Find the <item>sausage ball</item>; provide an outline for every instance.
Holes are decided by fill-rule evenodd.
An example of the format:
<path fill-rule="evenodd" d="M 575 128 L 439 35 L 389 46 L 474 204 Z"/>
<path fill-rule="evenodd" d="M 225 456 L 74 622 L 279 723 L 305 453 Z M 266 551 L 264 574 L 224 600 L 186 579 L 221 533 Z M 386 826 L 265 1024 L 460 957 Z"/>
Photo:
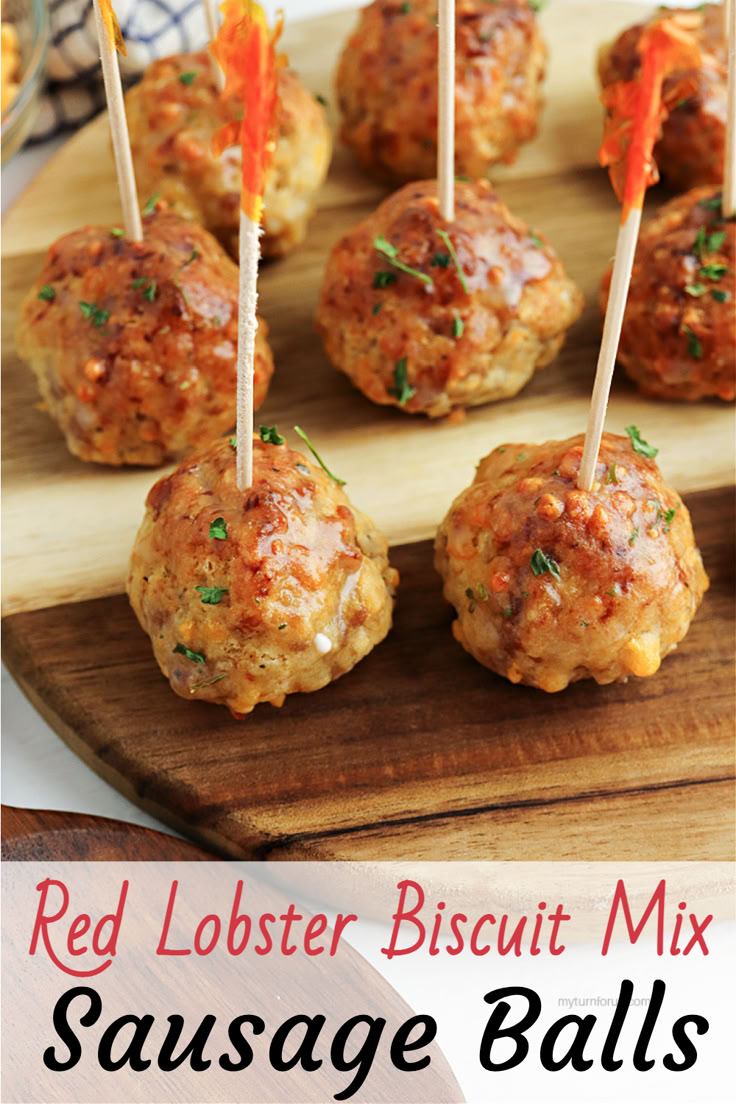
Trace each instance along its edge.
<path fill-rule="evenodd" d="M 34 372 L 46 408 L 63 432 L 70 452 L 82 459 L 112 465 L 158 465 L 218 436 L 235 424 L 238 287 L 238 269 L 206 229 L 158 209 L 144 218 L 144 241 L 132 242 L 117 228 L 87 227 L 62 237 L 50 247 L 43 270 L 22 305 L 17 336 L 18 352 Z M 254 398 L 257 406 L 263 401 L 274 368 L 264 323 L 260 321 L 256 339 Z"/>
<path fill-rule="evenodd" d="M 481 404 L 514 395 L 528 382 L 536 369 L 551 363 L 563 343 L 566 329 L 581 315 L 582 293 L 565 272 L 553 249 L 511 214 L 486 181 L 456 184 L 455 220 L 447 225 L 440 215 L 435 181 L 407 185 L 384 201 L 377 210 L 337 243 L 326 266 L 316 320 L 329 359 L 372 401 L 435 417 L 463 407 Z"/>
<path fill-rule="evenodd" d="M 618 353 L 618 360 L 643 393 L 656 398 L 691 400 L 716 397 L 732 401 L 736 394 L 736 222 L 722 218 L 721 194 L 710 188 L 699 188 L 672 200 L 641 227 Z M 601 293 L 601 307 L 605 311 L 610 287 L 611 271 L 604 278 Z"/>
<path fill-rule="evenodd" d="M 572 682 L 589 676 L 601 684 L 652 675 L 686 633 L 708 584 L 686 506 L 662 478 L 655 462 L 634 449 L 656 454 L 631 426 L 630 439 L 604 433 L 594 487 L 590 493 L 575 488 L 584 444 L 582 435 L 539 445 L 511 444 L 497 448 L 479 464 L 473 483 L 456 498 L 436 538 L 436 566 L 444 581 L 444 595 L 457 611 L 452 634 L 481 664 L 511 680 L 556 693 Z"/>
<path fill-rule="evenodd" d="M 157 662 L 177 695 L 227 705 L 236 716 L 249 713 L 260 701 L 280 706 L 288 693 L 315 691 L 354 667 L 390 630 L 397 573 L 389 566 L 387 541 L 366 516 L 352 506 L 341 486 L 317 464 L 285 446 L 254 440 L 254 482 L 245 494 L 237 489 L 236 454 L 231 442 L 224 438 L 188 460 L 172 474 L 156 483 L 147 497 L 146 513 L 132 552 L 127 593 L 141 625 L 150 637 Z"/>
<path fill-rule="evenodd" d="M 341 139 L 355 151 L 362 164 L 377 175 L 401 182 L 429 177 L 436 173 L 438 104 L 437 87 L 438 41 L 436 0 L 376 0 L 360 12 L 357 28 L 346 43 L 337 69 L 336 86 L 342 118 Z M 520 146 L 535 136 L 542 103 L 541 86 L 545 73 L 547 53 L 531 3 L 526 0 L 456 0 L 455 172 L 475 178 L 487 175 L 494 163 L 514 161 Z"/>
<path fill-rule="evenodd" d="M 126 104 L 136 177 L 141 195 L 159 193 L 181 216 L 204 224 L 237 259 L 241 179 L 241 152 L 235 145 L 216 158 L 212 151 L 212 136 L 224 125 L 242 117 L 242 104 L 236 95 L 221 95 L 215 82 L 214 63 L 206 49 L 196 53 L 176 55 L 152 62 L 140 82 L 127 93 Z M 331 157 L 331 137 L 324 109 L 293 71 L 283 68 L 279 70 L 275 150 L 265 183 L 263 255 L 269 257 L 285 255 L 303 240 L 317 193 L 325 178 Z"/>
<path fill-rule="evenodd" d="M 702 65 L 698 70 L 676 73 L 667 78 L 663 86 L 664 96 L 667 101 L 669 91 L 684 83 L 689 87 L 663 124 L 661 136 L 654 149 L 654 158 L 662 176 L 673 190 L 682 191 L 697 185 L 720 185 L 723 179 L 727 104 L 727 46 L 724 35 L 722 5 L 707 4 L 694 11 L 661 8 L 652 15 L 650 23 L 676 11 L 681 25 L 691 30 L 701 51 Z M 636 77 L 640 66 L 638 44 L 647 22 L 628 28 L 610 45 L 601 51 L 598 65 L 601 84 L 604 88 L 617 81 L 630 81 Z"/>

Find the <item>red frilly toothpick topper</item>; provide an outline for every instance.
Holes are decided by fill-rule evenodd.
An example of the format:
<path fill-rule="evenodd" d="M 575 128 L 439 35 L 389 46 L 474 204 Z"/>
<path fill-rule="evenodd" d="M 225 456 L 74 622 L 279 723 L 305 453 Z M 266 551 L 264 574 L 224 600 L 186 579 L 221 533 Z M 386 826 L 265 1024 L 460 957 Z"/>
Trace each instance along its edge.
<path fill-rule="evenodd" d="M 283 20 L 280 16 L 273 31 L 269 30 L 263 9 L 252 0 L 226 0 L 221 9 L 224 19 L 211 49 L 225 76 L 225 93 L 237 96 L 243 103 L 243 119 L 225 125 L 215 134 L 212 144 L 215 155 L 238 143 L 242 151 L 242 178 L 241 209 L 252 222 L 260 223 L 266 172 L 271 161 L 275 145 L 273 127 L 277 94 L 278 69 L 286 64 L 286 57 L 275 54 L 275 45 L 281 33 Z"/>
<path fill-rule="evenodd" d="M 103 23 L 110 43 L 122 56 L 127 56 L 127 51 L 121 31 L 111 4 L 111 0 L 98 0 L 98 4 Z"/>
<path fill-rule="evenodd" d="M 700 50 L 692 32 L 675 16 L 662 18 L 645 29 L 639 41 L 640 71 L 634 80 L 616 82 L 604 90 L 601 98 L 607 110 L 603 141 L 599 153 L 599 163 L 608 169 L 613 188 L 622 204 L 622 223 L 626 220 L 632 208 L 642 208 L 647 187 L 660 179 L 652 154 L 653 148 L 661 133 L 662 124 L 674 106 L 694 89 L 692 72 L 700 67 L 702 60 Z M 674 81 L 665 90 L 665 81 L 674 75 L 682 78 Z"/>

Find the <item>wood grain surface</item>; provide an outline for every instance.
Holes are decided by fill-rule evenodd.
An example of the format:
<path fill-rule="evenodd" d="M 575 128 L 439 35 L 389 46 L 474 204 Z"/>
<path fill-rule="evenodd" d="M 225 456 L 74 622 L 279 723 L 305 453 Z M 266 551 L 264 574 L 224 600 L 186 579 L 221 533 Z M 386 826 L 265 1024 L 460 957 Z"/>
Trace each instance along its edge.
<path fill-rule="evenodd" d="M 268 321 L 277 369 L 261 420 L 286 432 L 291 444 L 300 445 L 290 427 L 303 424 L 347 484 L 352 500 L 371 516 L 395 544 L 430 538 L 453 497 L 471 480 L 476 461 L 500 443 L 562 438 L 584 429 L 600 333 L 597 290 L 614 248 L 619 210 L 605 175 L 593 167 L 602 118 L 593 74 L 596 47 L 644 8 L 608 1 L 558 0 L 542 17 L 550 52 L 547 101 L 538 138 L 524 149 L 516 163 L 493 174 L 512 210 L 548 235 L 586 295 L 587 308 L 556 363 L 539 373 L 517 398 L 471 411 L 464 425 L 439 424 L 371 404 L 328 364 L 313 328 L 313 316 L 327 253 L 337 238 L 373 209 L 384 193 L 357 169 L 346 149 L 338 149 L 305 244 L 286 260 L 264 266 L 260 278 L 261 309 Z M 73 459 L 51 419 L 39 409 L 35 381 L 14 352 L 14 335 L 19 303 L 41 267 L 43 250 L 60 234 L 88 222 L 116 223 L 120 216 L 104 117 L 77 134 L 38 176 L 3 225 L 3 612 L 8 613 L 119 593 L 123 589 L 129 551 L 142 516 L 144 496 L 160 473 L 149 470 L 110 470 Z M 607 425 L 617 433 L 633 421 L 660 449 L 659 461 L 667 479 L 683 493 L 726 485 L 733 480 L 733 415 L 731 407 L 716 403 L 683 405 L 645 401 L 620 373 L 616 382 Z M 312 89 L 329 94 L 334 59 L 355 14 L 344 14 L 293 25 L 286 34 L 286 49 Z"/>
<path fill-rule="evenodd" d="M 212 861 L 213 856 L 190 843 L 162 832 L 110 818 L 68 812 L 31 809 L 2 805 L 1 810 L 2 861 L 64 862 L 70 861 Z"/>
<path fill-rule="evenodd" d="M 712 585 L 685 641 L 653 678 L 603 687 L 584 681 L 555 696 L 512 684 L 482 669 L 454 643 L 427 541 L 398 548 L 391 554 L 402 578 L 394 630 L 355 670 L 316 694 L 291 696 L 280 711 L 265 705 L 238 723 L 222 708 L 176 698 L 154 664 L 148 643 L 123 596 L 13 615 L 4 620 L 4 660 L 31 700 L 86 762 L 139 805 L 205 845 L 234 857 L 335 859 L 666 860 L 731 858 L 734 849 L 733 642 L 734 507 L 731 492 L 711 491 L 687 497 Z"/>

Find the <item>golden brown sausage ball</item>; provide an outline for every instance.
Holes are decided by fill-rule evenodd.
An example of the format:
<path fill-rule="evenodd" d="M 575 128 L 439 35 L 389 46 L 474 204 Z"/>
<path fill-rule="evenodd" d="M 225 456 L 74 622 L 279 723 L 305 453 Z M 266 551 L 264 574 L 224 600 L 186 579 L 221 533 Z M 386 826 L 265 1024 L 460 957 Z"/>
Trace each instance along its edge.
<path fill-rule="evenodd" d="M 555 693 L 580 678 L 592 677 L 601 684 L 655 674 L 663 657 L 684 637 L 708 584 L 685 505 L 663 479 L 654 461 L 636 453 L 629 439 L 604 433 L 592 493 L 575 488 L 583 449 L 583 435 L 539 445 L 511 444 L 497 448 L 479 464 L 473 484 L 458 496 L 439 530 L 436 542 L 436 566 L 444 581 L 444 595 L 457 611 L 452 634 L 480 663 L 508 679 Z M 631 426 L 636 447 L 648 449 Z"/>
<path fill-rule="evenodd" d="M 227 438 L 209 446 L 154 485 L 147 499 L 146 514 L 133 548 L 127 592 L 141 625 L 149 635 L 160 668 L 178 695 L 224 704 L 238 715 L 249 713 L 260 701 L 281 705 L 287 693 L 315 691 L 353 668 L 390 630 L 397 573 L 389 566 L 387 541 L 366 516 L 352 506 L 342 488 L 314 462 L 285 446 L 254 440 L 254 482 L 245 494 L 236 487 L 236 452 Z"/>
<path fill-rule="evenodd" d="M 376 0 L 360 12 L 358 26 L 343 48 L 335 85 L 343 118 L 340 136 L 370 171 L 400 181 L 423 179 L 436 173 L 438 31 L 436 0 Z M 475 178 L 485 176 L 494 163 L 514 161 L 519 147 L 535 135 L 542 103 L 541 90 L 547 53 L 529 0 L 456 0 L 455 172 Z"/>
<path fill-rule="evenodd" d="M 569 326 L 581 315 L 582 293 L 567 276 L 553 249 L 511 214 L 486 181 L 456 184 L 455 220 L 447 225 L 440 215 L 435 181 L 406 185 L 337 243 L 328 259 L 316 319 L 328 357 L 372 402 L 395 405 L 405 412 L 442 416 L 454 408 L 476 405 L 515 395 L 536 371 L 557 355 Z M 397 262 L 413 270 L 408 273 L 395 266 Z"/>
<path fill-rule="evenodd" d="M 695 89 L 683 96 L 663 124 L 662 134 L 654 149 L 654 158 L 661 174 L 671 188 L 680 191 L 698 185 L 720 185 L 723 177 L 727 107 L 727 49 L 723 28 L 722 5 L 706 4 L 699 10 L 658 9 L 648 22 L 652 22 L 677 11 L 680 23 L 691 30 L 702 52 L 702 64 L 699 70 L 673 74 L 664 83 L 664 95 L 681 84 L 684 77 Z M 599 58 L 599 78 L 604 88 L 616 81 L 634 79 L 640 67 L 638 44 L 647 22 L 627 28 L 611 45 L 602 49 Z"/>
<path fill-rule="evenodd" d="M 207 49 L 197 53 L 176 55 L 153 62 L 137 85 L 125 97 L 136 176 L 141 196 L 159 193 L 179 215 L 202 223 L 237 259 L 241 179 L 241 155 L 238 147 L 232 147 L 216 158 L 212 151 L 212 137 L 222 126 L 242 116 L 242 103 L 233 95 L 221 96 L 215 83 L 213 62 Z M 276 145 L 265 184 L 263 254 L 266 258 L 286 254 L 303 240 L 318 190 L 325 178 L 331 155 L 331 136 L 324 109 L 291 69 L 279 69 L 276 117 Z"/>
<path fill-rule="evenodd" d="M 144 219 L 144 241 L 132 242 L 114 228 L 88 227 L 64 236 L 50 247 L 41 275 L 22 304 L 17 335 L 18 352 L 34 372 L 48 412 L 64 433 L 69 450 L 81 459 L 112 465 L 159 465 L 221 435 L 235 423 L 238 289 L 238 269 L 213 237 L 201 227 L 164 211 L 155 211 Z M 256 338 L 254 399 L 257 406 L 263 401 L 274 368 L 265 325 L 261 320 Z"/>
<path fill-rule="evenodd" d="M 618 360 L 643 393 L 657 398 L 691 400 L 716 397 L 732 401 L 736 395 L 736 221 L 722 219 L 720 192 L 701 187 L 672 200 L 643 225 L 639 238 L 618 353 Z M 605 275 L 601 291 L 601 307 L 605 312 L 612 275 L 610 271 Z"/>

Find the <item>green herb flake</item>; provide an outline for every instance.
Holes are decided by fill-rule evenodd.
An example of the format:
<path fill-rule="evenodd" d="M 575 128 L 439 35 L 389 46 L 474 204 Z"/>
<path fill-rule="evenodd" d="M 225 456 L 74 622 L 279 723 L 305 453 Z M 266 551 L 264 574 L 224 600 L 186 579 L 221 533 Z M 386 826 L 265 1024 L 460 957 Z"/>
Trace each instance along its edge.
<path fill-rule="evenodd" d="M 538 576 L 548 572 L 559 581 L 560 578 L 560 571 L 559 566 L 555 560 L 545 554 L 542 550 L 538 548 L 533 553 L 530 561 L 532 569 L 535 575 Z"/>
<path fill-rule="evenodd" d="M 533 244 L 538 248 L 543 248 L 544 244 L 540 238 L 534 233 L 530 231 L 529 236 Z"/>
<path fill-rule="evenodd" d="M 700 268 L 699 275 L 706 279 L 712 280 L 718 282 L 728 271 L 728 266 L 720 263 L 704 265 Z"/>
<path fill-rule="evenodd" d="M 142 210 L 142 214 L 145 216 L 152 214 L 160 197 L 160 193 L 158 191 L 148 199 Z"/>
<path fill-rule="evenodd" d="M 145 277 L 137 277 L 132 283 L 132 287 L 135 291 L 145 283 L 146 279 Z"/>
<path fill-rule="evenodd" d="M 639 528 L 637 525 L 633 530 L 629 538 L 628 544 L 632 547 L 634 543 L 639 534 Z"/>
<path fill-rule="evenodd" d="M 529 5 L 532 10 L 536 13 L 540 13 L 546 5 L 547 0 L 529 0 Z"/>
<path fill-rule="evenodd" d="M 322 106 L 327 107 L 328 103 L 327 99 L 320 93 L 316 93 L 315 96 L 316 101 L 322 105 Z"/>
<path fill-rule="evenodd" d="M 215 605 L 219 604 L 223 596 L 229 593 L 227 588 L 223 588 L 215 586 L 196 586 L 195 590 L 201 594 L 201 602 L 204 604 Z"/>
<path fill-rule="evenodd" d="M 181 73 L 178 78 L 181 83 L 187 85 L 191 85 L 195 79 L 197 75 L 197 71 L 186 71 L 188 72 Z"/>
<path fill-rule="evenodd" d="M 698 201 L 698 205 L 707 209 L 720 211 L 722 206 L 722 194 L 720 191 L 712 197 Z"/>
<path fill-rule="evenodd" d="M 374 241 L 374 248 L 386 258 L 392 266 L 405 273 L 419 280 L 431 289 L 433 286 L 432 278 L 416 269 L 406 265 L 398 259 L 398 252 L 395 246 L 390 243 L 380 234 Z"/>
<path fill-rule="evenodd" d="M 699 297 L 706 293 L 707 289 L 705 285 L 699 282 L 694 284 L 689 284 L 685 286 L 685 292 L 692 297 Z"/>
<path fill-rule="evenodd" d="M 477 597 L 482 601 L 487 601 L 489 597 L 489 593 L 485 584 L 482 583 L 477 586 Z"/>
<path fill-rule="evenodd" d="M 617 473 L 617 464 L 614 462 L 609 465 L 606 473 L 605 482 L 607 484 L 619 484 Z"/>
<path fill-rule="evenodd" d="M 671 508 L 665 511 L 663 516 L 665 523 L 669 526 L 672 522 L 674 518 L 676 512 L 676 508 Z"/>
<path fill-rule="evenodd" d="M 726 238 L 726 231 L 716 231 L 707 236 L 706 247 L 708 252 L 717 252 L 723 244 Z"/>
<path fill-rule="evenodd" d="M 235 436 L 230 436 L 229 438 L 229 442 L 233 450 L 237 451 L 237 437 Z"/>
<path fill-rule="evenodd" d="M 88 303 L 81 300 L 78 305 L 85 319 L 92 322 L 95 327 L 99 329 L 103 327 L 108 320 L 110 315 L 109 311 L 98 307 L 97 303 Z"/>
<path fill-rule="evenodd" d="M 399 10 L 400 14 L 404 15 L 408 14 L 411 10 L 411 6 L 407 1 L 401 4 Z"/>
<path fill-rule="evenodd" d="M 513 614 L 513 609 L 510 607 L 506 607 L 502 612 L 502 617 L 505 619 L 509 619 Z"/>
<path fill-rule="evenodd" d="M 461 337 L 464 331 L 464 323 L 461 318 L 456 316 L 453 320 L 452 327 L 452 334 L 453 338 L 457 338 Z"/>
<path fill-rule="evenodd" d="M 193 662 L 204 665 L 207 662 L 204 654 L 190 649 L 181 643 L 178 643 L 173 649 L 173 654 L 181 654 Z"/>
<path fill-rule="evenodd" d="M 314 457 L 328 476 L 334 480 L 340 486 L 345 486 L 346 482 L 335 475 L 330 470 L 324 462 L 304 430 L 295 424 L 294 430 L 305 442 Z"/>
<path fill-rule="evenodd" d="M 142 295 L 148 302 L 153 303 L 156 295 L 157 286 L 156 281 L 151 281 L 147 287 L 143 290 Z"/>
<path fill-rule="evenodd" d="M 223 517 L 219 517 L 210 523 L 209 530 L 209 537 L 214 539 L 223 540 L 228 539 L 227 528 L 227 523 Z"/>
<path fill-rule="evenodd" d="M 729 297 L 729 293 L 723 290 L 719 289 L 714 289 L 710 292 L 712 297 L 715 301 L 723 303 L 728 301 Z"/>
<path fill-rule="evenodd" d="M 180 266 L 180 268 L 184 268 L 191 264 L 194 260 L 198 258 L 199 254 L 197 249 L 193 248 L 189 256 Z"/>
<path fill-rule="evenodd" d="M 404 406 L 409 399 L 415 394 L 415 388 L 408 382 L 407 367 L 407 357 L 403 357 L 396 364 L 393 374 L 393 386 L 387 388 L 388 393 L 396 398 L 400 405 Z"/>
<path fill-rule="evenodd" d="M 278 626 L 278 630 L 280 631 L 286 628 L 287 627 L 287 623 L 283 623 Z"/>
<path fill-rule="evenodd" d="M 112 237 L 121 238 L 125 236 L 125 232 L 124 229 L 117 227 L 113 227 L 109 230 Z"/>
<path fill-rule="evenodd" d="M 397 278 L 395 273 L 384 270 L 379 270 L 374 273 L 373 284 L 374 289 L 380 288 L 383 289 L 396 282 Z"/>
<path fill-rule="evenodd" d="M 430 264 L 435 267 L 447 268 L 450 264 L 451 258 L 449 253 L 441 252 L 437 251 L 432 258 Z"/>
<path fill-rule="evenodd" d="M 260 437 L 262 442 L 278 446 L 284 444 L 285 438 L 279 434 L 275 425 L 271 427 L 263 426 L 259 427 Z"/>
<path fill-rule="evenodd" d="M 699 360 L 701 358 L 703 353 L 702 344 L 696 334 L 689 326 L 685 325 L 682 332 L 688 337 L 688 355 Z"/>
<path fill-rule="evenodd" d="M 465 591 L 466 596 L 468 597 L 469 601 L 468 609 L 470 613 L 473 613 L 475 609 L 475 596 L 472 588 L 468 587 Z"/>
<path fill-rule="evenodd" d="M 634 424 L 625 428 L 625 431 L 630 438 L 633 450 L 638 454 L 648 458 L 654 458 L 658 455 L 659 449 L 650 445 L 641 438 L 639 430 Z"/>
<path fill-rule="evenodd" d="M 51 285 L 44 284 L 41 288 L 37 295 L 37 299 L 50 302 L 54 300 L 56 295 L 55 290 Z"/>
<path fill-rule="evenodd" d="M 499 453 L 504 453 L 506 450 L 506 446 L 498 446 L 494 451 L 498 452 Z"/>
<path fill-rule="evenodd" d="M 221 318 L 218 316 L 214 316 L 213 321 L 213 325 L 217 326 L 215 327 L 219 327 L 222 325 Z"/>
<path fill-rule="evenodd" d="M 372 313 L 374 316 L 381 312 L 382 305 L 382 301 L 378 301 L 372 309 Z"/>
<path fill-rule="evenodd" d="M 447 232 L 441 229 L 437 231 L 439 237 L 443 240 L 452 259 L 465 294 L 470 294 L 465 275 L 460 265 L 454 246 L 451 241 Z"/>

